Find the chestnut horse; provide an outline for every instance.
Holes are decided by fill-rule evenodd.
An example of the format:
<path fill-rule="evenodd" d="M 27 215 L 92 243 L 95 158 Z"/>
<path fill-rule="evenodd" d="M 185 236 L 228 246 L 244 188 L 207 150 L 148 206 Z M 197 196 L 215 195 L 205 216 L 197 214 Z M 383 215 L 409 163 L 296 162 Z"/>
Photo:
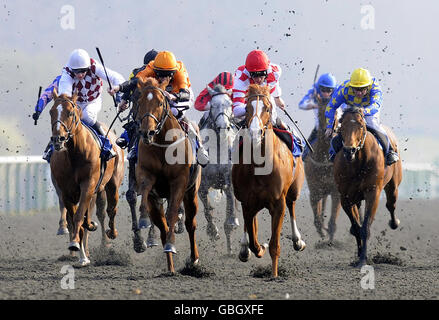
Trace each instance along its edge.
<path fill-rule="evenodd" d="M 123 152 L 115 143 L 115 135 L 111 132 L 107 135 L 118 155 L 106 163 L 101 182 L 98 187 L 101 170 L 100 148 L 93 135 L 81 122 L 81 111 L 76 105 L 76 96 L 70 97 L 64 94 L 58 96 L 54 91 L 54 104 L 50 111 L 52 130 L 51 140 L 55 150 L 50 161 L 51 173 L 60 191 L 62 201 L 67 210 L 67 222 L 70 234 L 69 251 L 79 251 L 80 257 L 79 266 L 89 265 L 87 240 L 89 231 L 95 231 L 97 227 L 96 223 L 90 220 L 95 203 L 97 208 L 96 213 L 101 223 L 103 240 L 106 235 L 112 239 L 117 238 L 117 232 L 114 221 L 117 210 L 117 205 L 119 196 L 118 191 L 123 179 L 124 165 Z M 104 232 L 105 204 L 109 220 L 110 231 Z"/>
<path fill-rule="evenodd" d="M 324 230 L 329 234 L 329 241 L 333 242 L 336 229 L 336 221 L 341 207 L 340 196 L 334 179 L 333 170 L 333 163 L 329 161 L 329 152 L 330 138 L 325 138 L 326 122 L 325 113 L 326 105 L 319 103 L 318 118 L 317 138 L 313 147 L 315 152 L 309 154 L 304 161 L 305 173 L 309 191 L 310 204 L 314 214 L 314 224 L 319 235 L 323 238 L 325 237 Z M 328 227 L 324 228 L 324 213 L 328 196 L 331 196 L 331 216 L 328 222 Z M 334 127 L 338 127 L 336 122 Z"/>
<path fill-rule="evenodd" d="M 256 84 L 249 87 L 247 101 L 244 135 L 238 133 L 238 137 L 242 135 L 243 143 L 239 150 L 239 161 L 234 160 L 232 171 L 232 180 L 235 196 L 241 203 L 244 222 L 244 235 L 241 241 L 241 250 L 239 256 L 240 260 L 246 262 L 249 257 L 250 249 L 259 259 L 263 256 L 268 245 L 260 245 L 257 236 L 258 230 L 257 213 L 264 208 L 268 209 L 271 216 L 271 237 L 269 245 L 269 250 L 272 261 L 272 277 L 278 277 L 278 262 L 280 254 L 280 235 L 286 206 L 289 210 L 292 229 L 292 238 L 295 250 L 300 251 L 304 249 L 305 245 L 298 230 L 295 217 L 295 205 L 300 193 L 304 180 L 304 171 L 301 157 L 294 158 L 287 145 L 274 134 L 271 117 L 273 107 L 270 98 L 270 92 L 268 87 L 262 87 Z"/>
<path fill-rule="evenodd" d="M 351 221 L 351 227 L 350 231 L 356 238 L 359 259 L 358 267 L 367 263 L 367 241 L 370 235 L 370 227 L 374 219 L 377 209 L 381 192 L 384 188 L 387 200 L 386 207 L 390 211 L 391 219 L 389 224 L 392 229 L 396 229 L 400 222 L 395 215 L 395 207 L 398 195 L 398 187 L 402 179 L 402 165 L 400 160 L 389 166 L 385 166 L 384 155 L 375 137 L 367 129 L 363 109 L 352 107 L 345 110 L 341 120 L 341 125 L 339 131 L 343 140 L 343 151 L 337 153 L 334 162 L 334 177 L 340 193 L 342 206 Z M 364 220 L 361 225 L 359 217 L 359 208 L 362 200 L 365 200 Z M 397 141 L 390 129 L 385 127 L 395 151 L 397 149 Z"/>
<path fill-rule="evenodd" d="M 192 145 L 177 119 L 172 113 L 165 89 L 168 83 L 159 84 L 155 78 L 147 78 L 145 82 L 139 80 L 138 87 L 140 94 L 136 119 L 138 123 L 140 139 L 138 149 L 138 159 L 136 167 L 136 179 L 139 192 L 142 196 L 140 210 L 142 216 L 149 214 L 152 223 L 159 228 L 161 240 L 167 259 L 168 271 L 174 275 L 175 271 L 172 254 L 176 254 L 175 241 L 175 232 L 174 227 L 178 220 L 178 210 L 183 200 L 185 212 L 185 226 L 189 236 L 191 251 L 190 261 L 194 264 L 198 263 L 199 256 L 195 238 L 196 221 L 195 217 L 198 209 L 198 198 L 197 194 L 201 179 L 201 170 L 192 151 Z M 167 211 L 165 217 L 162 199 L 167 199 Z"/>

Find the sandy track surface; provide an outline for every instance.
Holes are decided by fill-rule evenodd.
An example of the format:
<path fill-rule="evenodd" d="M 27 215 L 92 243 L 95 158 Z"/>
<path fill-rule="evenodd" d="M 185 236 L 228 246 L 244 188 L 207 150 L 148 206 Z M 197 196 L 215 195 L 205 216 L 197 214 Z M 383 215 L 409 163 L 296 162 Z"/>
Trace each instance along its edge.
<path fill-rule="evenodd" d="M 237 257 L 243 222 L 240 210 L 238 214 L 241 225 L 233 234 L 235 254 L 230 256 L 226 255 L 225 238 L 223 231 L 224 199 L 216 205 L 216 220 L 222 238 L 214 243 L 206 236 L 206 223 L 201 204 L 197 215 L 198 227 L 196 234 L 200 255 L 200 267 L 187 273 L 185 262 L 190 253 L 187 232 L 176 235 L 178 252 L 175 256 L 176 276 L 169 276 L 166 271 L 166 260 L 161 247 L 150 248 L 142 254 L 135 253 L 132 247 L 131 219 L 126 201 L 122 197 L 116 222 L 120 237 L 113 241 L 112 249 L 100 249 L 100 229 L 90 235 L 91 266 L 74 270 L 74 289 L 62 289 L 61 284 L 63 276 L 61 270 L 64 265 L 72 265 L 77 261 L 68 259 L 68 236 L 55 236 L 59 220 L 58 211 L 21 215 L 0 215 L 0 299 L 142 299 L 149 300 L 172 299 L 184 300 L 291 299 L 439 299 L 439 220 L 437 214 L 439 200 L 424 200 L 398 201 L 397 214 L 401 222 L 400 229 L 392 230 L 388 227 L 389 215 L 381 199 L 378 213 L 371 229 L 371 238 L 369 242 L 369 259 L 375 275 L 374 289 L 362 290 L 361 281 L 366 274 L 350 265 L 356 258 L 356 247 L 354 237 L 349 234 L 349 220 L 342 210 L 337 222 L 336 242 L 331 246 L 321 240 L 314 229 L 312 212 L 306 196 L 302 195 L 297 206 L 297 219 L 300 231 L 308 247 L 302 252 L 294 251 L 292 242 L 287 238 L 291 233 L 289 216 L 285 217 L 281 240 L 280 277 L 274 280 L 269 277 L 271 262 L 268 252 L 260 260 L 253 256 L 247 263 L 240 262 Z M 260 243 L 269 241 L 270 218 L 268 212 L 262 211 L 258 216 L 260 229 L 259 237 Z"/>

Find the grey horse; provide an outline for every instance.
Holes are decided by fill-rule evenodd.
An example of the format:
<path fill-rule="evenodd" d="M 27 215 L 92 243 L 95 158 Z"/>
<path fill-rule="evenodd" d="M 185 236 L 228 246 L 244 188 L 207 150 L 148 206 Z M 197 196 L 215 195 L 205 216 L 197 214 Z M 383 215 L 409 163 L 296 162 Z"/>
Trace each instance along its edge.
<path fill-rule="evenodd" d="M 231 90 L 227 90 L 220 84 L 216 84 L 213 89 L 208 86 L 208 91 L 211 96 L 210 109 L 201 119 L 199 124 L 200 132 L 202 137 L 209 137 L 209 140 L 203 142 L 209 149 L 209 155 L 210 161 L 202 171 L 202 178 L 200 187 L 198 193 L 204 207 L 204 212 L 207 223 L 207 233 L 211 240 L 218 240 L 220 237 L 218 229 L 213 220 L 212 212 L 213 208 L 208 197 L 210 188 L 215 189 L 225 193 L 227 199 L 226 210 L 226 215 L 224 223 L 224 230 L 226 235 L 227 247 L 227 254 L 232 254 L 231 234 L 234 229 L 239 226 L 239 221 L 235 214 L 234 205 L 235 200 L 232 187 L 231 178 L 231 170 L 232 166 L 230 154 L 235 135 L 234 126 L 231 120 L 232 112 Z"/>

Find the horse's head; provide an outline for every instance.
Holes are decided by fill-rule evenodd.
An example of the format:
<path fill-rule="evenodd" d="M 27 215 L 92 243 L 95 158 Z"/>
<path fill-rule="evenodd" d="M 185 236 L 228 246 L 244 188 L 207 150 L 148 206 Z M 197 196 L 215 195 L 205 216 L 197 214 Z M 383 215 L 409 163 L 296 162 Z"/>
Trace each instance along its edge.
<path fill-rule="evenodd" d="M 216 84 L 213 89 L 208 86 L 207 85 L 207 89 L 211 97 L 209 115 L 215 129 L 225 129 L 230 130 L 231 126 L 231 122 L 230 120 L 232 113 L 232 101 L 230 97 L 231 95 L 231 90 L 226 90 L 224 86 L 220 84 Z"/>
<path fill-rule="evenodd" d="M 250 132 L 251 137 L 256 145 L 260 144 L 267 128 L 271 126 L 272 104 L 270 100 L 270 92 L 269 87 L 252 84 L 249 88 L 248 92 L 246 110 L 246 117 L 245 121 L 246 125 Z"/>
<path fill-rule="evenodd" d="M 342 117 L 340 121 L 341 122 L 340 133 L 342 137 L 343 141 L 343 152 L 346 159 L 350 162 L 354 160 L 356 152 L 363 148 L 365 142 L 367 131 L 366 127 L 366 123 L 364 117 L 363 109 L 354 107 L 352 107 L 345 110 Z"/>
<path fill-rule="evenodd" d="M 81 111 L 76 105 L 76 95 L 70 97 L 65 94 L 58 96 L 55 89 L 53 94 L 54 100 L 54 104 L 50 110 L 52 133 L 51 141 L 56 151 L 62 150 L 67 142 L 73 137 L 74 132 L 80 121 L 81 115 Z"/>
<path fill-rule="evenodd" d="M 138 108 L 136 116 L 136 120 L 139 126 L 139 133 L 145 144 L 151 144 L 155 136 L 161 131 L 166 120 L 171 114 L 170 107 L 164 90 L 166 87 L 167 83 L 160 84 L 155 78 L 147 78 L 144 83 L 140 78 L 137 87 L 140 93 L 140 96 L 138 100 Z"/>

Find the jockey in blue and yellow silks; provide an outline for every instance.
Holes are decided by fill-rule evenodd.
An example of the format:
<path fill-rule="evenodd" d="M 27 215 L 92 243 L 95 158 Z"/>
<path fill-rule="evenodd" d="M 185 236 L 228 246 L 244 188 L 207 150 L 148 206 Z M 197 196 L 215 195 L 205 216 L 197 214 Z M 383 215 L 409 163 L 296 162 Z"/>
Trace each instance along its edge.
<path fill-rule="evenodd" d="M 386 160 L 386 165 L 390 165 L 399 160 L 398 154 L 393 150 L 386 132 L 380 123 L 379 117 L 382 104 L 382 91 L 376 78 L 372 78 L 368 70 L 360 68 L 353 71 L 350 80 L 346 80 L 343 84 L 339 86 L 335 94 L 328 104 L 325 113 L 327 123 L 326 136 L 332 136 L 334 117 L 337 109 L 344 103 L 349 106 L 353 106 L 363 108 L 367 129 L 376 137 L 383 148 Z M 336 153 L 341 149 L 342 145 L 341 136 L 337 135 L 331 140 L 331 146 L 329 151 L 331 161 L 335 158 Z"/>

